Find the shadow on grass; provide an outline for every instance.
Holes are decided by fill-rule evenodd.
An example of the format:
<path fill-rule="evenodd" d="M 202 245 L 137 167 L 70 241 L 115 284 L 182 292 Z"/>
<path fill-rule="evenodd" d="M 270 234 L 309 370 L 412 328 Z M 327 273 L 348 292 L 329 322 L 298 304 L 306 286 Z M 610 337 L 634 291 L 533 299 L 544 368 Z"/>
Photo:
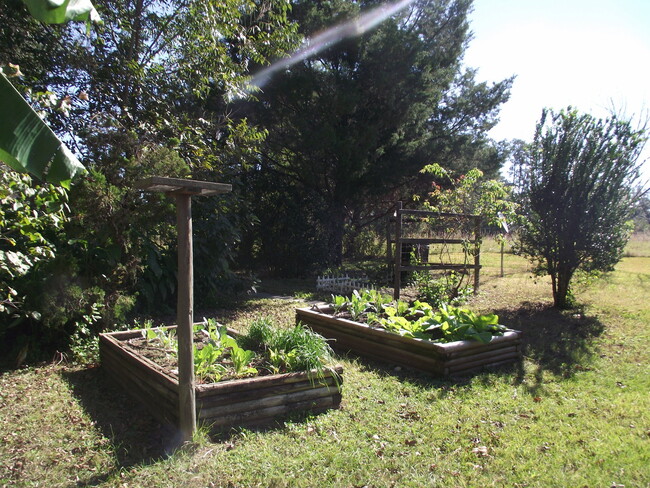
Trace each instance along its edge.
<path fill-rule="evenodd" d="M 535 374 L 537 382 L 531 388 L 537 388 L 541 385 L 544 372 L 547 371 L 555 375 L 568 378 L 577 372 L 589 369 L 589 364 L 594 354 L 594 340 L 604 332 L 604 326 L 597 318 L 585 316 L 581 310 L 562 311 L 547 304 L 525 302 L 516 309 L 496 310 L 501 322 L 511 328 L 522 331 L 523 355 L 538 365 Z M 519 380 L 523 382 L 523 367 L 519 373 Z"/>
<path fill-rule="evenodd" d="M 361 372 L 369 372 L 377 376 L 382 379 L 393 378 L 401 383 L 410 385 L 429 390 L 431 393 L 436 392 L 438 399 L 443 399 L 451 392 L 458 388 L 471 384 L 472 377 L 480 372 L 469 373 L 465 375 L 461 375 L 450 377 L 438 377 L 417 369 L 398 365 L 389 361 L 381 361 L 357 354 L 351 351 L 345 351 L 338 349 L 336 352 L 338 356 L 354 363 Z"/>
<path fill-rule="evenodd" d="M 173 427 L 161 425 L 138 403 L 121 390 L 119 386 L 110 381 L 99 366 L 87 369 L 67 371 L 62 374 L 64 379 L 71 387 L 73 394 L 101 432 L 111 443 L 117 466 L 114 471 L 136 465 L 150 464 L 169 456 L 177 442 L 176 432 Z M 101 483 L 110 477 L 115 472 L 109 472 L 79 483 L 78 486 L 93 486 Z"/>
<path fill-rule="evenodd" d="M 240 425 L 235 425 L 221 430 L 207 431 L 207 436 L 212 443 L 222 444 L 229 451 L 242 437 L 246 437 L 250 433 L 271 433 L 285 430 L 289 424 L 302 424 L 306 425 L 318 417 L 332 411 L 340 409 L 340 407 L 329 407 L 315 410 L 308 409 L 290 412 L 278 416 L 272 420 L 266 420 L 261 423 L 248 423 Z"/>
<path fill-rule="evenodd" d="M 79 482 L 77 486 L 86 487 L 99 485 L 106 481 L 122 469 L 138 465 L 147 465 L 155 463 L 171 456 L 180 445 L 180 436 L 178 431 L 173 425 L 162 425 L 140 403 L 133 399 L 107 377 L 99 366 L 87 369 L 62 372 L 63 379 L 70 385 L 73 394 L 100 431 L 110 441 L 116 460 L 116 467 L 110 471 Z M 244 428 L 232 428 L 207 434 L 212 443 L 225 443 L 227 449 L 243 431 L 254 432 L 268 432 L 285 428 L 285 422 L 304 423 L 327 410 L 308 410 L 290 413 L 275 420 L 258 425 L 248 425 Z M 180 450 L 193 449 L 191 445 L 181 447 Z"/>

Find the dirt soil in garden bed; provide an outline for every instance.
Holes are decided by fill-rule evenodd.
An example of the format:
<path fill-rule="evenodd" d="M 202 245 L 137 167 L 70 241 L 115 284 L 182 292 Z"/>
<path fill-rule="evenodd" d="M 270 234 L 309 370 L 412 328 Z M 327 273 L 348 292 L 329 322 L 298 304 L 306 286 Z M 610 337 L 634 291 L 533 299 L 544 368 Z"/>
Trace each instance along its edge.
<path fill-rule="evenodd" d="M 355 320 L 349 312 L 342 311 L 337 313 L 331 313 L 323 312 L 320 310 L 316 310 L 337 319 L 343 319 L 359 323 L 367 324 L 367 317 L 364 316 L 358 317 Z M 374 327 L 377 328 L 382 328 L 380 327 Z"/>
<path fill-rule="evenodd" d="M 148 340 L 144 338 L 132 338 L 121 342 L 134 352 L 150 360 L 162 368 L 169 375 L 178 379 L 178 365 L 176 357 L 176 352 L 170 349 L 166 349 L 156 340 Z M 258 374 L 248 376 L 264 376 L 275 374 L 272 370 L 260 351 L 256 351 L 256 356 L 250 365 L 258 370 Z M 240 379 L 244 376 L 236 376 L 232 362 L 226 353 L 218 362 L 229 370 L 219 380 L 219 382 L 236 379 Z M 208 342 L 206 338 L 199 334 L 195 334 L 194 338 L 194 342 L 200 350 Z M 203 384 L 215 382 L 209 378 L 203 378 L 197 375 L 196 378 L 196 384 Z"/>

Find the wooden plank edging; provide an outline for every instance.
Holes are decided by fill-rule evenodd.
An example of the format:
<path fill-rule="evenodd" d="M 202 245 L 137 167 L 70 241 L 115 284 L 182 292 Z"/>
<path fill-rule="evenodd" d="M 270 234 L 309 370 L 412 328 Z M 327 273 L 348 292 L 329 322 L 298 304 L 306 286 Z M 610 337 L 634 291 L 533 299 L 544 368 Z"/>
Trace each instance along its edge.
<path fill-rule="evenodd" d="M 296 321 L 309 326 L 329 340 L 334 341 L 333 347 L 345 349 L 376 359 L 392 362 L 436 374 L 446 375 L 473 370 L 492 365 L 515 361 L 521 357 L 521 332 L 509 329 L 501 336 L 496 336 L 487 344 L 469 340 L 446 343 L 438 343 L 416 338 L 409 338 L 378 328 L 330 315 L 333 311 L 329 306 L 315 306 L 316 310 L 306 308 L 296 309 Z"/>
<path fill-rule="evenodd" d="M 221 428 L 238 424 L 247 425 L 268 423 L 279 416 L 290 412 L 308 409 L 319 412 L 338 406 L 341 401 L 341 390 L 343 369 L 340 364 L 320 372 L 316 371 L 289 373 L 232 380 L 195 386 L 195 392 L 197 416 L 203 422 Z M 100 352 L 103 366 L 109 375 L 129 393 L 148 408 L 160 421 L 178 424 L 179 413 L 178 380 L 164 372 L 163 368 L 141 355 L 123 341 L 142 336 L 141 330 L 100 334 Z M 229 333 L 237 335 L 236 331 L 229 329 Z"/>
<path fill-rule="evenodd" d="M 476 341 L 459 341 L 447 343 L 435 343 L 423 339 L 403 337 L 380 328 L 373 327 L 357 322 L 352 321 L 342 318 L 336 318 L 324 312 L 332 310 L 328 308 L 319 308 L 320 311 L 315 311 L 308 308 L 296 309 L 296 316 L 298 321 L 305 319 L 315 320 L 329 326 L 336 327 L 340 325 L 351 331 L 357 331 L 365 336 L 372 336 L 410 345 L 416 344 L 424 349 L 434 351 L 442 356 L 452 355 L 467 350 L 478 349 L 486 345 Z M 494 336 L 488 345 L 511 342 L 519 339 L 521 332 L 509 329 L 501 336 Z"/>

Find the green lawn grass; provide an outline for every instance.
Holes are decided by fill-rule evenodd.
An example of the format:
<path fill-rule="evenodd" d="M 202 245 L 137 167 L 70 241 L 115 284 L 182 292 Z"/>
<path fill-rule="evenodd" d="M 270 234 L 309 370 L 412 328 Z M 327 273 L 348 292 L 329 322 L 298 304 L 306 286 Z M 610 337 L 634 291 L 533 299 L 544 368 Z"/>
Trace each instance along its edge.
<path fill-rule="evenodd" d="M 469 305 L 483 311 L 497 310 L 504 323 L 525 332 L 525 358 L 522 364 L 451 380 L 442 380 L 387 364 L 346 356 L 337 358 L 345 369 L 342 409 L 315 416 L 300 415 L 263 430 L 236 430 L 217 439 L 198 434 L 195 444 L 171 453 L 165 449 L 174 443 L 174 432 L 160 426 L 107 379 L 98 368 L 86 368 L 63 364 L 48 364 L 3 373 L 0 377 L 0 486 L 145 486 L 149 487 L 270 486 L 336 486 L 571 487 L 650 486 L 650 311 L 650 257 L 625 257 L 614 272 L 592 282 L 579 284 L 575 289 L 580 308 L 562 313 L 552 309 L 549 280 L 530 277 L 526 261 L 506 253 L 505 277 L 500 277 L 498 253 L 484 252 L 480 294 Z M 221 320 L 241 329 L 257 315 L 272 316 L 289 324 L 298 301 L 258 299 L 216 313 Z"/>

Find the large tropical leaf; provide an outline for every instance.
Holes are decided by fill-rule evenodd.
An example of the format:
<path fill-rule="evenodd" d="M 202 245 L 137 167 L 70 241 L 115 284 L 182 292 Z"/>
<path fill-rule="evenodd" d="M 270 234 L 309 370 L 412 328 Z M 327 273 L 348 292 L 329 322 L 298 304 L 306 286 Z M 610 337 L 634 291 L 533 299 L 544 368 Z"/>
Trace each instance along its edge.
<path fill-rule="evenodd" d="M 98 22 L 100 19 L 99 15 L 90 0 L 22 0 L 27 7 L 33 17 L 45 23 L 63 23 L 67 21 L 87 21 Z"/>
<path fill-rule="evenodd" d="M 0 102 L 2 106 L 0 113 L 0 160 L 16 170 L 22 172 L 28 172 L 43 180 L 56 183 L 71 179 L 77 174 L 85 171 L 83 165 L 59 139 L 24 99 L 3 74 L 0 73 Z"/>

